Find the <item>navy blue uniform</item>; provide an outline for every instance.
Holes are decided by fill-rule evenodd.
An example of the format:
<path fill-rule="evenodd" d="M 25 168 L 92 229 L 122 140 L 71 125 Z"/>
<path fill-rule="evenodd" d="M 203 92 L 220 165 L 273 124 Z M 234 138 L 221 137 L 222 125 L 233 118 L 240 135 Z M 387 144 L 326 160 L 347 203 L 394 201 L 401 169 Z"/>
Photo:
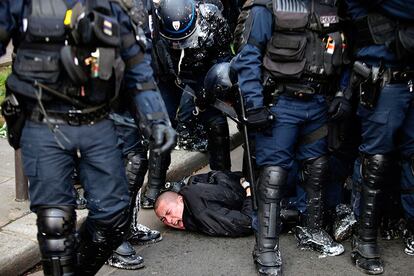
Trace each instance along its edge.
<path fill-rule="evenodd" d="M 361 26 L 368 14 L 374 14 L 376 19 L 384 17 L 392 23 L 399 23 L 412 29 L 414 22 L 414 1 L 378 1 L 374 4 L 367 1 L 346 0 L 349 15 L 356 24 L 356 41 L 357 49 L 355 55 L 356 60 L 367 64 L 369 69 L 379 67 L 383 74 L 376 103 L 371 108 L 364 104 L 359 105 L 357 113 L 361 120 L 362 140 L 359 149 L 362 158 L 355 163 L 354 180 L 361 181 L 361 195 L 354 191 L 354 210 L 359 213 L 360 226 L 354 244 L 352 256 L 357 266 L 365 272 L 376 274 L 384 272 L 376 240 L 380 208 L 384 205 L 382 201 L 382 195 L 390 183 L 388 176 L 393 168 L 394 157 L 393 152 L 399 152 L 402 160 L 402 176 L 401 180 L 402 194 L 401 199 L 409 226 L 413 225 L 414 213 L 414 196 L 411 191 L 414 186 L 413 164 L 414 146 L 414 108 L 413 103 L 414 97 L 410 77 L 400 78 L 395 76 L 400 72 L 408 72 L 413 70 L 413 54 L 400 56 L 398 48 L 393 46 L 398 39 L 395 37 L 384 42 L 375 41 L 361 43 L 364 39 L 360 32 Z M 380 27 L 381 21 L 374 20 L 371 27 Z M 397 34 L 398 29 L 391 29 L 392 34 Z M 386 34 L 387 30 L 383 29 L 382 33 Z M 361 100 L 363 95 L 361 91 Z"/>
<path fill-rule="evenodd" d="M 58 271 L 62 273 L 80 273 L 84 275 L 94 275 L 107 259 L 112 250 L 118 246 L 129 224 L 128 216 L 129 194 L 124 165 L 113 121 L 106 117 L 78 125 L 69 125 L 63 116 L 55 117 L 51 114 L 64 114 L 75 107 L 55 97 L 41 102 L 25 95 L 25 90 L 10 86 L 8 80 L 8 86 L 25 105 L 29 114 L 22 132 L 20 144 L 22 151 L 24 170 L 29 179 L 31 208 L 38 215 L 39 241 L 45 274 L 50 276 Z M 166 114 L 165 106 L 159 93 L 154 88 L 142 89 L 143 84 L 154 82 L 149 58 L 145 58 L 136 63 L 130 61 L 123 76 L 125 90 L 121 93 L 129 91 L 149 136 L 153 126 L 165 121 L 166 116 L 151 117 L 151 114 Z M 0 55 L 4 54 L 10 39 L 12 39 L 15 51 L 19 49 L 27 27 L 27 18 L 30 14 L 30 9 L 24 0 L 0 1 Z M 74 227 L 76 215 L 73 210 L 76 205 L 71 177 L 78 155 L 80 180 L 85 190 L 89 215 L 80 232 L 81 242 L 77 247 L 80 255 L 75 270 Z M 129 16 L 117 3 L 109 2 L 113 20 L 119 24 L 121 38 L 134 32 Z M 142 47 L 135 41 L 120 48 L 120 56 L 126 63 L 141 53 Z M 87 100 L 89 104 L 97 106 L 109 101 L 105 89 L 91 87 L 91 94 Z M 78 2 L 85 3 L 85 1 L 65 1 L 66 7 L 72 7 Z M 34 109 L 42 109 L 42 104 L 47 113 L 41 112 L 40 116 L 34 116 Z M 50 239 L 57 240 L 50 244 Z M 54 14 L 62 14 L 61 10 Z"/>
<path fill-rule="evenodd" d="M 332 57 L 320 47 L 324 35 L 335 36 L 339 44 L 334 53 L 339 53 L 341 35 L 338 27 L 339 19 L 335 5 L 331 3 L 326 4 L 318 1 L 246 1 L 239 18 L 240 23 L 235 32 L 235 43 L 239 53 L 232 61 L 232 67 L 237 73 L 238 81 L 246 109 L 247 119 L 255 133 L 256 166 L 261 170 L 256 186 L 258 203 L 258 227 L 254 257 L 259 274 L 264 275 L 280 275 L 282 266 L 278 243 L 280 220 L 280 202 L 288 180 L 288 174 L 294 168 L 295 160 L 299 161 L 302 173 L 301 183 L 306 193 L 307 212 L 303 225 L 329 241 L 328 234 L 321 229 L 323 222 L 323 204 L 322 191 L 328 179 L 328 148 L 326 135 L 317 135 L 305 143 L 302 138 L 318 132 L 326 126 L 328 119 L 328 107 L 325 97 L 328 92 L 335 93 L 339 87 L 339 74 L 341 70 L 342 58 L 330 68 L 321 62 L 319 56 Z M 345 249 L 340 245 L 333 242 L 325 246 L 337 254 Z M 324 25 L 317 30 L 312 26 L 317 21 L 316 25 Z M 326 79 L 331 77 L 333 81 L 328 86 Z M 275 120 L 269 121 L 273 113 Z M 329 23 L 325 22 L 325 18 L 330 18 Z M 337 71 L 329 70 L 336 66 Z M 304 206 L 298 206 L 302 211 Z"/>
<path fill-rule="evenodd" d="M 31 206 L 33 210 L 39 205 L 52 205 L 56 204 L 75 205 L 70 175 L 73 168 L 73 158 L 79 148 L 82 157 L 81 166 L 90 173 L 80 172 L 81 181 L 86 189 L 91 188 L 96 192 L 86 193 L 93 198 L 88 200 L 91 212 L 90 216 L 95 218 L 107 218 L 125 208 L 128 203 L 128 194 L 121 156 L 116 145 L 116 138 L 112 121 L 104 120 L 98 124 L 85 127 L 74 127 L 63 125 L 59 126 L 60 131 L 53 134 L 46 124 L 28 122 L 23 132 L 21 141 L 24 169 L 30 181 L 30 190 Z M 17 37 L 23 31 L 22 14 L 24 10 L 23 1 L 1 1 L 0 6 L 0 26 Z M 163 102 L 158 92 L 148 90 L 134 95 L 134 101 L 141 113 L 145 114 L 166 111 Z M 138 84 L 150 81 L 153 77 L 149 59 L 147 59 L 125 72 L 124 80 L 127 88 L 133 88 Z M 133 32 L 128 15 L 117 5 L 112 5 L 113 12 L 121 23 L 121 34 Z M 129 48 L 121 51 L 122 58 L 127 59 L 140 51 L 139 45 L 135 44 Z M 0 54 L 4 54 L 8 42 L 0 43 Z M 101 152 L 102 140 L 109 144 L 105 146 L 108 151 L 106 155 Z M 54 139 L 59 139 L 63 143 L 64 151 Z M 45 143 L 49 140 L 55 146 L 38 144 L 39 142 Z M 91 129 L 91 134 L 85 135 L 83 128 Z M 58 109 L 71 108 L 61 103 Z M 48 188 L 51 182 L 56 186 L 53 190 Z M 95 179 L 107 179 L 102 182 L 96 182 Z M 105 182 L 105 189 L 98 186 Z M 81 150 L 87 150 L 91 157 Z M 98 163 L 102 163 L 102 167 L 98 167 Z M 43 145 L 49 149 L 44 150 Z M 68 140 L 63 136 L 68 136 Z"/>
<path fill-rule="evenodd" d="M 397 149 L 401 152 L 403 167 L 403 175 L 401 181 L 401 188 L 404 190 L 409 190 L 414 188 L 414 177 L 412 172 L 410 160 L 414 153 L 414 111 L 412 103 L 414 99 L 414 93 L 410 92 L 407 82 L 402 81 L 399 83 L 388 84 L 383 87 L 376 106 L 372 111 L 359 105 L 358 112 L 362 122 L 362 143 L 359 148 L 360 152 L 372 155 L 375 154 L 387 154 L 392 152 Z M 398 68 L 400 69 L 406 65 L 398 60 L 394 52 L 384 45 L 372 45 L 359 49 L 356 53 L 356 59 L 371 65 L 377 65 L 382 61 L 387 68 Z M 414 22 L 414 1 L 386 1 L 380 4 L 380 10 L 393 17 L 403 20 L 410 20 Z M 402 202 L 408 219 L 414 220 L 414 195 L 409 193 L 402 193 Z M 367 10 L 357 1 L 348 1 L 348 11 L 352 18 L 356 19 L 367 14 Z M 398 144 L 395 141 L 396 132 L 402 130 L 403 137 Z M 410 59 L 407 63 L 413 67 L 414 60 Z"/>
<path fill-rule="evenodd" d="M 305 135 L 325 125 L 327 121 L 327 105 L 325 99 L 322 95 L 316 95 L 309 101 L 304 101 L 281 95 L 276 105 L 272 106 L 270 109 L 276 116 L 276 120 L 270 129 L 263 133 L 258 133 L 256 137 L 256 142 L 258 146 L 256 149 L 256 162 L 259 167 L 267 165 L 276 165 L 288 170 L 292 168 L 294 158 L 302 160 L 321 156 L 327 154 L 327 143 L 325 138 L 320 139 L 310 144 L 296 147 L 298 137 Z M 263 53 L 256 45 L 246 44 L 232 62 L 232 66 L 238 73 L 238 81 L 242 92 L 244 96 L 247 108 L 254 108 L 263 106 L 262 65 Z M 252 10 L 253 23 L 250 36 L 250 39 L 263 47 L 267 44 L 272 34 L 272 15 L 270 11 L 264 7 L 258 6 L 254 6 Z"/>

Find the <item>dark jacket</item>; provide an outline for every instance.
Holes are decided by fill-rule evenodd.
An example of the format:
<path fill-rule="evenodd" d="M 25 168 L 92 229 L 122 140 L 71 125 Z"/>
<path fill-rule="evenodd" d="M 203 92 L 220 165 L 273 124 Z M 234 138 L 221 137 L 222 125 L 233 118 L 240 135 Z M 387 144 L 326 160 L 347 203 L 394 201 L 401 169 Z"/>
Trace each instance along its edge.
<path fill-rule="evenodd" d="M 252 234 L 251 218 L 252 216 L 252 202 L 250 197 L 246 197 L 245 192 L 239 183 L 241 175 L 240 173 L 236 173 L 216 171 L 212 171 L 211 173 L 196 175 L 190 178 L 187 186 L 183 187 L 179 193 L 183 196 L 185 205 L 184 209 L 183 218 L 184 225 L 187 230 L 201 232 L 208 235 L 215 236 L 228 236 L 233 237 L 244 236 Z"/>

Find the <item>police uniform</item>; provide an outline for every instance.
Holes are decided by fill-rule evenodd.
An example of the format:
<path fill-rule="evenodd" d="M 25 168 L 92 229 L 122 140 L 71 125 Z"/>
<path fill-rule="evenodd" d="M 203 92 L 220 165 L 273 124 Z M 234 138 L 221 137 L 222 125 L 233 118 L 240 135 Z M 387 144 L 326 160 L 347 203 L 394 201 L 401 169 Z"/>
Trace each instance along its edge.
<path fill-rule="evenodd" d="M 180 29 L 176 31 L 166 22 L 162 23 L 155 19 L 155 30 L 161 30 L 155 34 L 154 45 L 155 62 L 159 88 L 167 107 L 168 113 L 172 122 L 178 120 L 183 123 L 187 123 L 194 115 L 195 107 L 193 95 L 196 94 L 200 100 L 200 93 L 203 89 L 204 77 L 210 67 L 218 62 L 228 60 L 230 56 L 230 44 L 231 34 L 228 26 L 219 9 L 216 5 L 208 3 L 199 3 L 197 15 L 192 15 L 197 26 L 193 35 L 183 43 L 178 39 L 174 40 L 162 37 L 162 32 L 166 30 L 179 33 L 187 29 L 184 24 L 178 25 Z M 215 108 L 205 103 L 196 110 L 203 110 L 198 115 L 208 134 L 208 147 L 210 168 L 214 170 L 230 170 L 231 165 L 230 158 L 230 144 L 228 124 L 224 115 Z M 157 196 L 161 187 L 165 184 L 166 172 L 170 163 L 170 156 L 161 156 L 157 158 L 151 154 L 149 161 L 149 179 L 145 194 L 142 200 L 143 207 L 152 207 L 153 202 Z"/>
<path fill-rule="evenodd" d="M 328 175 L 327 141 L 325 129 L 328 116 L 325 95 L 345 88 L 339 86 L 339 78 L 345 58 L 344 36 L 341 32 L 337 10 L 334 1 L 295 1 L 276 0 L 272 1 L 247 1 L 243 7 L 235 33 L 235 43 L 238 53 L 232 62 L 233 68 L 237 71 L 239 85 L 244 98 L 247 116 L 247 122 L 253 129 L 258 128 L 256 135 L 256 163 L 260 170 L 259 180 L 256 188 L 258 201 L 258 221 L 257 242 L 253 255 L 260 275 L 280 275 L 282 264 L 278 247 L 278 239 L 280 224 L 280 202 L 287 177 L 295 158 L 301 162 L 302 184 L 307 194 L 307 216 L 304 224 L 310 229 L 321 230 L 323 219 L 322 191 Z M 306 142 L 300 141 L 307 135 L 312 138 Z M 269 120 L 274 116 L 275 121 Z"/>
<path fill-rule="evenodd" d="M 8 96 L 2 110 L 8 110 L 19 102 L 18 108 L 25 117 L 20 142 L 15 139 L 19 134 L 10 123 L 11 131 L 10 140 L 15 148 L 21 145 L 24 170 L 29 179 L 31 208 L 37 215 L 38 238 L 45 275 L 94 275 L 121 241 L 129 226 L 128 211 L 129 198 L 127 181 L 113 122 L 107 118 L 111 102 L 116 98 L 120 80 L 124 77 L 125 91 L 131 94 L 140 114 L 142 128 L 150 136 L 156 126 L 167 131 L 169 122 L 162 99 L 155 89 L 149 60 L 144 60 L 142 47 L 137 41 L 129 16 L 117 1 L 63 1 L 35 0 L 29 2 L 16 0 L 0 2 L 0 54 L 4 54 L 9 41 L 13 38 L 14 50 L 13 70 L 7 81 Z M 71 178 L 76 156 L 80 156 L 79 165 L 80 180 L 84 187 L 90 213 L 81 228 L 78 243 L 75 237 L 76 214 L 74 210 L 76 204 Z M 122 76 L 122 59 L 127 66 Z"/>
<path fill-rule="evenodd" d="M 412 191 L 414 184 L 413 168 L 414 142 L 413 82 L 414 78 L 413 63 L 414 38 L 413 33 L 414 19 L 414 1 L 367 1 L 347 0 L 347 10 L 355 25 L 356 57 L 354 71 L 359 81 L 358 91 L 360 98 L 360 104 L 357 113 L 361 119 L 362 129 L 362 142 L 359 147 L 361 155 L 361 166 L 355 166 L 355 172 L 362 180 L 359 231 L 355 238 L 352 256 L 358 268 L 370 274 L 378 274 L 383 272 L 383 264 L 381 260 L 376 239 L 377 235 L 379 207 L 384 188 L 388 183 L 386 178 L 389 173 L 393 163 L 392 152 L 396 150 L 400 151 L 402 162 L 401 197 L 409 227 L 413 228 L 414 210 L 414 197 Z M 406 252 L 414 254 L 413 240 L 411 236 L 411 241 L 406 242 Z"/>

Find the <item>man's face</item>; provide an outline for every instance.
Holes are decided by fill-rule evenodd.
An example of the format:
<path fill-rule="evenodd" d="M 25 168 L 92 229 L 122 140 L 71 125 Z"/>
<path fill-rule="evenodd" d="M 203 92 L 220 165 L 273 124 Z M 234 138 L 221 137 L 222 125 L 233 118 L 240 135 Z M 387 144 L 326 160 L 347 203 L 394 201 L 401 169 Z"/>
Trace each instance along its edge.
<path fill-rule="evenodd" d="M 184 204 L 182 196 L 178 194 L 178 196 L 172 199 L 168 200 L 164 200 L 160 201 L 158 207 L 155 211 L 158 218 L 167 226 L 179 229 L 185 229 L 182 218 L 183 216 Z"/>

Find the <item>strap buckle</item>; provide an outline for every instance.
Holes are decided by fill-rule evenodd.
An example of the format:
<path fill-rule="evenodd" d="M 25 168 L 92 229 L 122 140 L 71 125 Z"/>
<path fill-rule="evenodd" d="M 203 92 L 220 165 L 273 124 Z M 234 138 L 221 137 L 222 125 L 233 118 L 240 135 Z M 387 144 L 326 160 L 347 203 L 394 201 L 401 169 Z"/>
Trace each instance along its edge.
<path fill-rule="evenodd" d="M 82 119 L 81 118 L 82 110 L 69 110 L 67 116 L 67 121 L 69 125 L 74 126 L 80 126 L 81 124 Z"/>

